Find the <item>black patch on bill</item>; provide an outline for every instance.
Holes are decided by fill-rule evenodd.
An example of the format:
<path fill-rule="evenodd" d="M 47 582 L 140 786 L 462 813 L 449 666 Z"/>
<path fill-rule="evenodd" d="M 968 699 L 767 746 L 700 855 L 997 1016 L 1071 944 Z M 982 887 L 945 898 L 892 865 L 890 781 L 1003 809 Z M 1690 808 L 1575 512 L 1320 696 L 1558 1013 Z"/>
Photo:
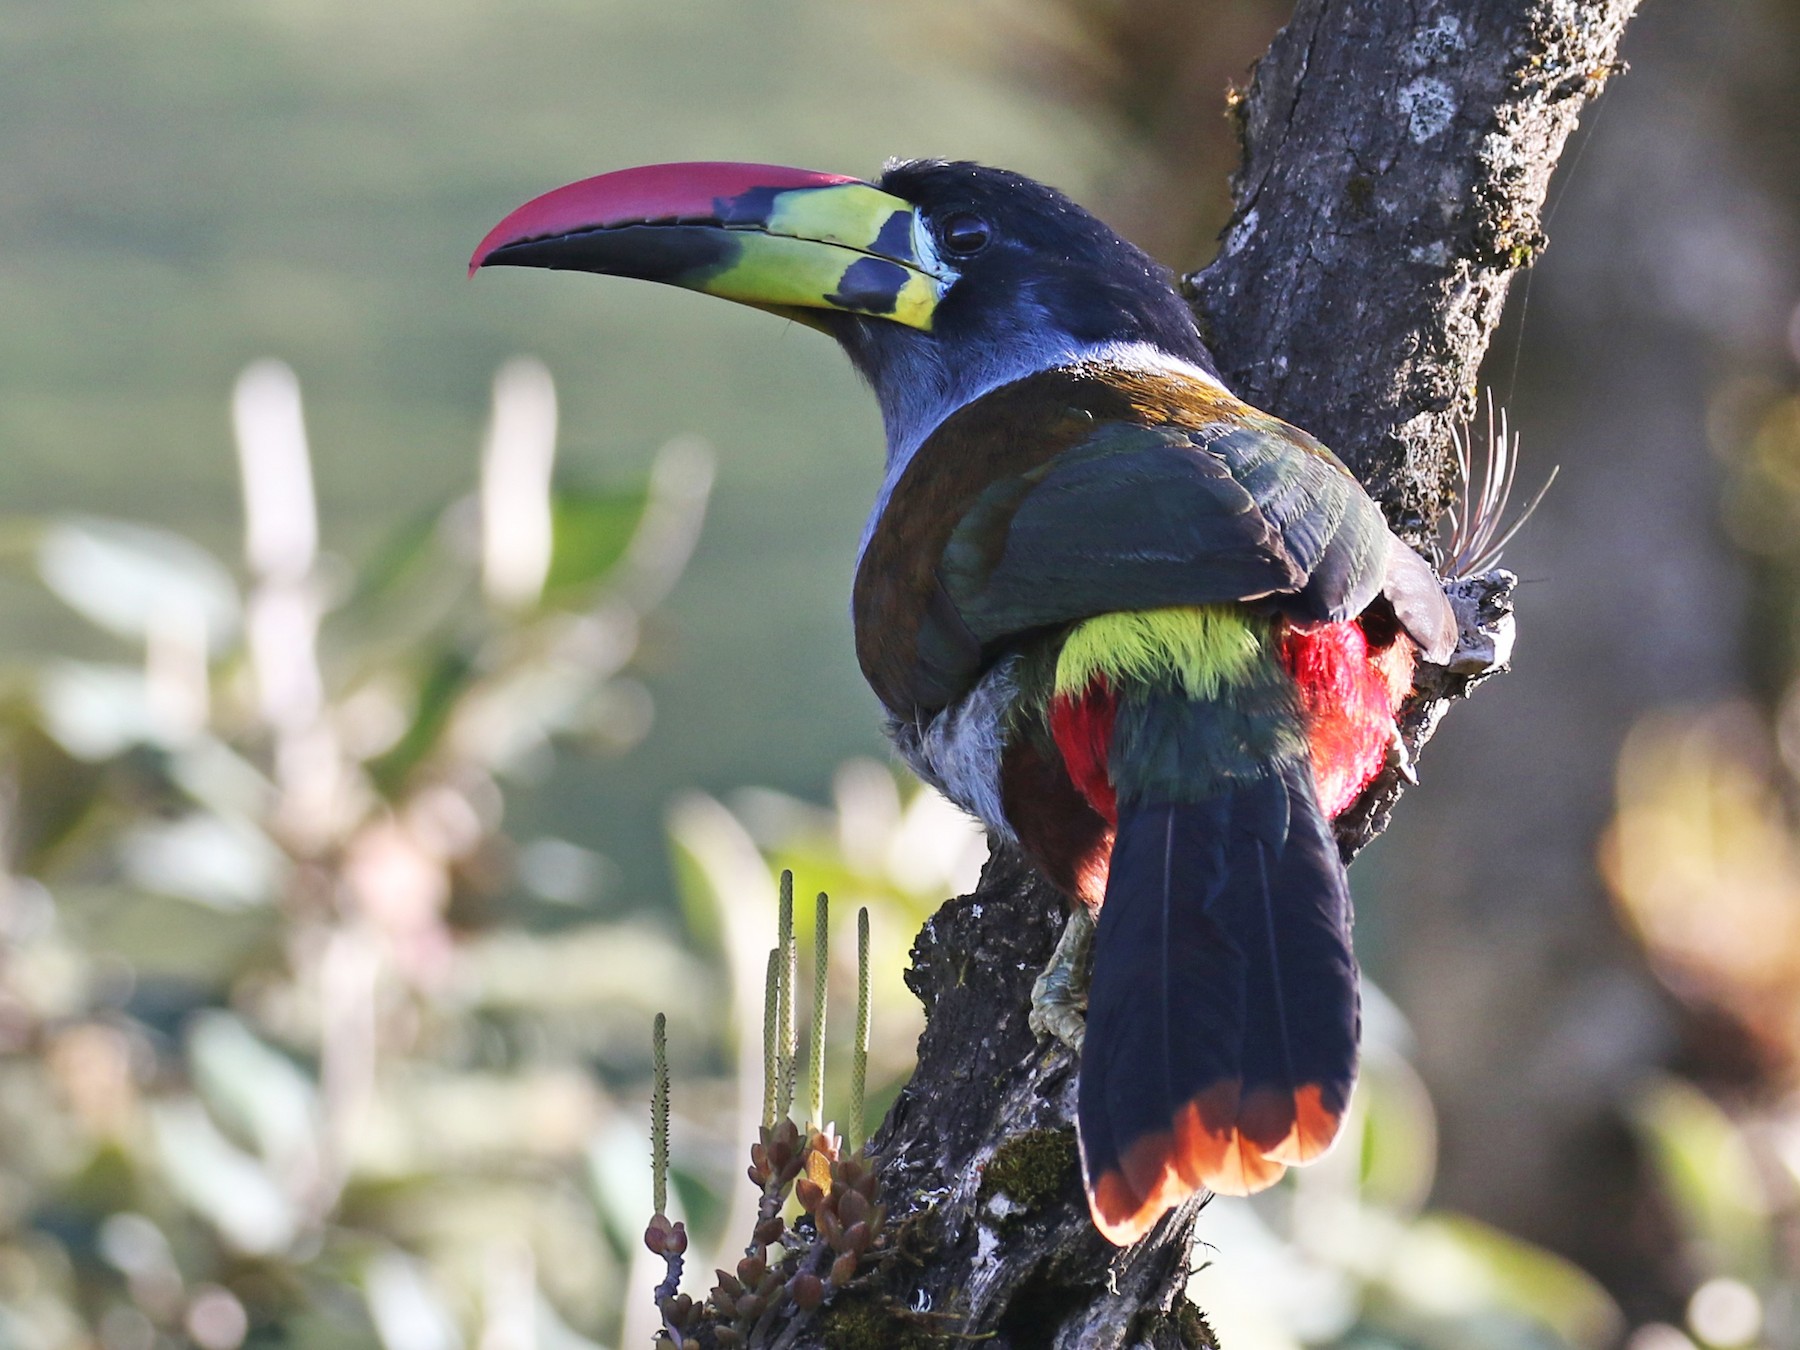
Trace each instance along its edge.
<path fill-rule="evenodd" d="M 517 266 L 564 270 L 577 270 L 690 286 L 735 263 L 741 248 L 739 240 L 713 226 L 630 225 L 590 230 L 510 244 L 495 250 L 483 260 L 483 266 Z"/>
<path fill-rule="evenodd" d="M 824 297 L 828 303 L 844 310 L 880 315 L 891 314 L 896 308 L 900 292 L 911 274 L 908 269 L 896 263 L 873 257 L 864 257 L 852 264 L 843 274 L 837 291 Z"/>
<path fill-rule="evenodd" d="M 731 197 L 717 197 L 713 199 L 713 218 L 720 224 L 727 226 L 766 226 L 772 216 L 776 197 L 794 188 L 756 187 Z"/>
<path fill-rule="evenodd" d="M 885 257 L 903 261 L 917 261 L 913 249 L 912 233 L 913 213 L 906 209 L 897 209 L 886 219 L 869 251 Z"/>

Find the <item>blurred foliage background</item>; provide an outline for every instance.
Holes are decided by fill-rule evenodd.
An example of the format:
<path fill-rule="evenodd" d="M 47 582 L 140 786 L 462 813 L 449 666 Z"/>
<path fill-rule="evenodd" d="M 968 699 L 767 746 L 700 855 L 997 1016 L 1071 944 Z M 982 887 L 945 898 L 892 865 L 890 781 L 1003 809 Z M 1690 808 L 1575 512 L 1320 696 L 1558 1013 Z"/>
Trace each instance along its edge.
<path fill-rule="evenodd" d="M 650 1208 L 644 1117 L 651 1009 L 671 1014 L 677 1201 L 709 1254 L 742 1241 L 761 991 L 779 868 L 875 918 L 874 1118 L 907 1070 L 919 1012 L 899 981 L 911 933 L 941 898 L 969 885 L 983 849 L 965 821 L 891 769 L 851 656 L 844 610 L 855 537 L 877 476 L 877 418 L 837 353 L 807 333 L 689 295 L 518 274 L 463 280 L 466 252 L 504 209 L 570 177 L 659 158 L 751 158 L 867 174 L 888 154 L 955 154 L 1019 167 L 1085 199 L 1174 267 L 1203 264 L 1228 208 L 1226 99 L 1286 14 L 1279 0 L 560 3 L 0 3 L 0 744 L 0 1347 L 313 1345 L 429 1350 L 646 1345 L 653 1278 L 637 1239 Z M 1213 1205 L 1193 1291 L 1230 1347 L 1800 1346 L 1800 267 L 1799 10 L 1788 0 L 1691 0 L 1647 9 L 1626 41 L 1632 68 L 1590 112 L 1552 192 L 1549 254 L 1522 283 L 1485 375 L 1557 487 L 1510 555 L 1525 579 L 1517 666 L 1446 724 L 1393 831 L 1355 870 L 1370 997 L 1368 1072 L 1347 1146 L 1264 1199 Z"/>

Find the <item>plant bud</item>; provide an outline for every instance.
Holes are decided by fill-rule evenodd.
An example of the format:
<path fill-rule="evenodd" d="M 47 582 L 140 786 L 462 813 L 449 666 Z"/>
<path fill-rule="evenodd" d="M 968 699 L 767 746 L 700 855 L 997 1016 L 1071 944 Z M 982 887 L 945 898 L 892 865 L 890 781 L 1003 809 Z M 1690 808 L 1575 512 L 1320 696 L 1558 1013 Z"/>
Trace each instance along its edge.
<path fill-rule="evenodd" d="M 870 1207 L 866 1198 L 857 1191 L 849 1190 L 840 1195 L 836 1206 L 839 1217 L 847 1225 L 854 1225 L 865 1220 L 868 1216 Z"/>
<path fill-rule="evenodd" d="M 818 1276 L 810 1273 L 801 1273 L 791 1280 L 788 1287 L 790 1295 L 797 1307 L 804 1311 L 814 1310 L 823 1303 L 825 1292 L 825 1286 Z"/>
<path fill-rule="evenodd" d="M 856 1255 L 846 1251 L 835 1259 L 830 1270 L 830 1282 L 835 1287 L 842 1287 L 850 1282 L 856 1274 L 858 1262 Z"/>
<path fill-rule="evenodd" d="M 819 1208 L 824 1198 L 824 1191 L 808 1177 L 801 1177 L 795 1183 L 795 1195 L 803 1211 L 813 1215 Z"/>

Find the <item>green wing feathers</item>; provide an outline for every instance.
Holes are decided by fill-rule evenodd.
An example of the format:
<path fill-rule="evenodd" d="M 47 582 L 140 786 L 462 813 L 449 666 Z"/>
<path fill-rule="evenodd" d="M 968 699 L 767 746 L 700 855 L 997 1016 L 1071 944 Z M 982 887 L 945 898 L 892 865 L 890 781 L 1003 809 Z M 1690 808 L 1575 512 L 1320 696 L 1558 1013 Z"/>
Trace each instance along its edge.
<path fill-rule="evenodd" d="M 859 658 L 878 694 L 895 709 L 942 707 L 966 689 L 1000 645 L 1016 637 L 1116 611 L 1263 601 L 1269 610 L 1312 623 L 1354 618 L 1382 591 L 1393 540 L 1378 508 L 1339 461 L 1311 437 L 1199 381 L 1059 371 L 1035 376 L 987 395 L 946 421 L 917 452 L 887 503 L 859 570 L 855 597 Z"/>

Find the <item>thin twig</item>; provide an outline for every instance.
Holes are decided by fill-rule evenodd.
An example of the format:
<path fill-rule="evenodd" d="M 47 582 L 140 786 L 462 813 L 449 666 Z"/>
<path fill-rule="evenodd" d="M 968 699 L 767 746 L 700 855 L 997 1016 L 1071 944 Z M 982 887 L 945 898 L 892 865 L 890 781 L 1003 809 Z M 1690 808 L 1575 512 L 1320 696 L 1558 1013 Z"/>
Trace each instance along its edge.
<path fill-rule="evenodd" d="M 870 1025 L 870 947 L 869 910 L 862 906 L 858 912 L 858 959 L 856 1024 L 852 1050 L 850 1101 L 846 1125 L 848 1156 L 857 1156 L 862 1148 L 864 1136 L 865 1095 Z"/>
<path fill-rule="evenodd" d="M 828 993 L 829 949 L 829 902 L 827 894 L 821 893 L 817 897 L 815 913 L 815 956 L 813 978 L 813 1003 L 808 1066 L 808 1094 L 806 1110 L 806 1124 L 812 1129 L 824 1129 L 824 1070 Z"/>
<path fill-rule="evenodd" d="M 785 869 L 781 875 L 778 926 L 778 948 L 780 952 L 778 994 L 779 1045 L 777 1055 L 779 1086 L 776 1119 L 791 1115 L 796 1085 L 797 1036 L 795 1001 L 795 988 L 797 980 L 797 956 L 794 929 L 793 874 Z"/>
<path fill-rule="evenodd" d="M 665 1215 L 667 1211 L 667 1185 L 669 1165 L 669 1077 L 666 1042 L 666 1015 L 658 1011 L 653 1022 L 653 1087 L 651 1117 L 652 1168 L 654 1214 Z"/>
<path fill-rule="evenodd" d="M 778 947 L 771 949 L 768 955 L 765 984 L 763 1036 L 763 1086 L 762 1123 L 765 1128 L 772 1128 L 776 1120 L 780 1068 L 779 1059 L 779 1044 L 780 1016 L 779 999 L 781 952 Z"/>

